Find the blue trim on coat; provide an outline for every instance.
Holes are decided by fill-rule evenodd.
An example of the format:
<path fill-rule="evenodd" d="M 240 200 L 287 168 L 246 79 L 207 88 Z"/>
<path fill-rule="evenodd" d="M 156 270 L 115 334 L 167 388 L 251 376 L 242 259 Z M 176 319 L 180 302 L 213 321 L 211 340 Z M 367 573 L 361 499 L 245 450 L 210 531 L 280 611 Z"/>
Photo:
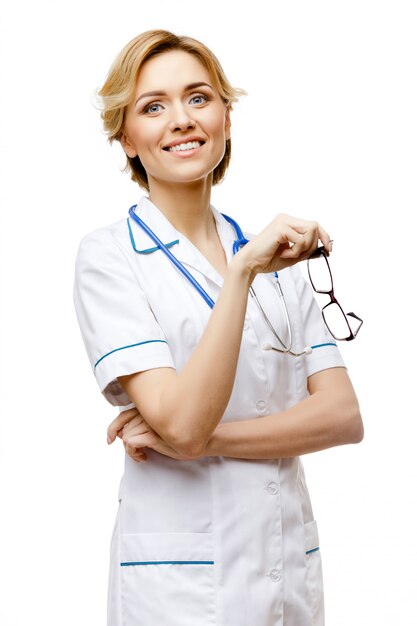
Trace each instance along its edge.
<path fill-rule="evenodd" d="M 154 565 L 163 565 L 167 564 L 180 565 L 214 565 L 214 561 L 146 561 L 142 562 L 120 562 L 120 566 L 133 566 Z"/>
<path fill-rule="evenodd" d="M 159 246 L 157 246 L 150 248 L 142 250 L 137 249 L 136 246 L 133 234 L 130 223 L 129 218 L 127 218 L 127 222 L 129 231 L 130 240 L 134 251 L 140 254 L 149 254 L 154 252 L 160 249 Z M 173 241 L 166 244 L 165 244 L 167 248 L 168 248 L 178 243 L 179 243 L 179 239 Z"/>
<path fill-rule="evenodd" d="M 314 552 L 319 550 L 321 548 L 317 547 L 315 548 L 314 548 L 310 550 L 306 551 L 306 555 L 308 555 Z"/>
<path fill-rule="evenodd" d="M 337 344 L 333 342 L 327 342 L 329 343 L 324 343 L 312 346 L 311 345 L 311 349 L 314 349 L 328 346 L 332 346 L 337 347 Z"/>
<path fill-rule="evenodd" d="M 167 343 L 167 341 L 165 340 L 149 340 L 145 341 L 129 345 L 120 347 L 110 351 L 98 359 L 99 360 L 95 363 L 94 368 L 95 369 L 98 364 L 104 359 L 108 356 L 115 352 L 125 349 L 130 348 L 149 343 L 159 342 L 163 343 Z"/>

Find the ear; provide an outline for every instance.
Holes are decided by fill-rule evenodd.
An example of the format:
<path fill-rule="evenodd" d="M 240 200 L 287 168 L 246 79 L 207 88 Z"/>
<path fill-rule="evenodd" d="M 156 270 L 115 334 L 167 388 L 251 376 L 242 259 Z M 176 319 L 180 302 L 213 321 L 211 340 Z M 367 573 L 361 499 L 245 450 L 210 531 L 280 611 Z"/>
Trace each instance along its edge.
<path fill-rule="evenodd" d="M 130 141 L 128 137 L 125 132 L 122 132 L 121 136 L 120 137 L 120 143 L 124 151 L 128 157 L 132 158 L 136 157 L 138 153 L 137 152 L 134 146 Z"/>
<path fill-rule="evenodd" d="M 230 139 L 231 135 L 231 124 L 230 113 L 230 109 L 226 109 L 225 122 L 225 129 L 226 139 Z"/>

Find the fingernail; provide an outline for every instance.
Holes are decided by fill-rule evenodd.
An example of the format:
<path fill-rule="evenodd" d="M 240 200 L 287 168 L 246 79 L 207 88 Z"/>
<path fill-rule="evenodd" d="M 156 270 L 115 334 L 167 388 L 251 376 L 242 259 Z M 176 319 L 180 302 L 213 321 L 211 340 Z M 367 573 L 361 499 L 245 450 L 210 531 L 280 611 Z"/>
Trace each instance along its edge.
<path fill-rule="evenodd" d="M 107 444 L 111 444 L 111 440 L 110 436 L 107 436 Z"/>

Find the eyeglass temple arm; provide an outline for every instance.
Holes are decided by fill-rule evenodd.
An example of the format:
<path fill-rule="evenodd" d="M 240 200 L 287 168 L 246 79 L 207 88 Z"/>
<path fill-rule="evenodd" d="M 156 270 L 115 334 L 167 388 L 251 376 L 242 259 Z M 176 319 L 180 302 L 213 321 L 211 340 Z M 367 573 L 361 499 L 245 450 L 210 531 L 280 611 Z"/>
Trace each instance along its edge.
<path fill-rule="evenodd" d="M 355 319 L 360 322 L 360 323 L 354 333 L 351 328 L 351 332 L 352 336 L 351 339 L 354 339 L 358 333 L 363 323 L 363 319 L 362 319 L 354 313 L 353 312 L 349 312 L 345 315 Z"/>

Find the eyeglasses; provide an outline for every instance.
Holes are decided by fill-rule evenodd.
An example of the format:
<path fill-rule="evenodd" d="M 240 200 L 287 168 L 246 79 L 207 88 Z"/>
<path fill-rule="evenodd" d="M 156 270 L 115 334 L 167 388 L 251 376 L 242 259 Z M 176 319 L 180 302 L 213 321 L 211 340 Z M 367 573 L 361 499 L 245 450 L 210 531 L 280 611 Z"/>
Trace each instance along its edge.
<path fill-rule="evenodd" d="M 322 313 L 324 321 L 331 335 L 337 340 L 342 340 L 349 341 L 354 339 L 358 333 L 363 323 L 362 319 L 352 312 L 345 313 L 340 305 L 334 295 L 332 274 L 329 265 L 325 248 L 321 246 L 308 258 L 307 265 L 309 278 L 313 288 L 316 293 L 327 294 L 330 298 L 330 302 L 322 308 Z M 353 324 L 354 328 L 353 330 L 349 318 L 356 320 L 359 324 Z"/>

